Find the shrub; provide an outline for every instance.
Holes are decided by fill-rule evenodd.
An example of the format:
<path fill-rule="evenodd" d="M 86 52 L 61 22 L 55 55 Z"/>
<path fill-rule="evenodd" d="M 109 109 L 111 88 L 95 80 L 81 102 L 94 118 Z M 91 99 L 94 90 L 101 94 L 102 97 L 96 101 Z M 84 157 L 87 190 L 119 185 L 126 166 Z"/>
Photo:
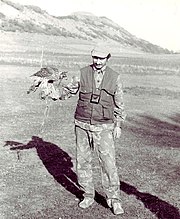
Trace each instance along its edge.
<path fill-rule="evenodd" d="M 17 3 L 14 3 L 10 1 L 6 0 L 0 0 L 3 2 L 11 6 L 20 11 L 23 11 L 24 10 L 24 6 Z"/>
<path fill-rule="evenodd" d="M 36 12 L 40 14 L 42 14 L 46 13 L 46 11 L 41 9 L 40 7 L 31 5 L 27 5 L 26 8 L 31 9 Z"/>
<path fill-rule="evenodd" d="M 5 15 L 4 14 L 0 12 L 0 19 L 5 18 Z"/>

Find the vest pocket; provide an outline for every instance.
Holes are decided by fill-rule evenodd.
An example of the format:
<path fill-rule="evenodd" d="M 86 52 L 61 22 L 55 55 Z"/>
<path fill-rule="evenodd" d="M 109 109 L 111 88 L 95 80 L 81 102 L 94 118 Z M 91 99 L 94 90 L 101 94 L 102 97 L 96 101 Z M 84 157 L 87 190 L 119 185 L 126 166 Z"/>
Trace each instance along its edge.
<path fill-rule="evenodd" d="M 90 118 L 91 113 L 87 104 L 89 104 L 87 102 L 80 100 L 78 100 L 78 104 L 77 105 L 75 114 L 78 116 L 88 118 Z"/>
<path fill-rule="evenodd" d="M 113 112 L 112 108 L 108 108 L 103 106 L 103 118 L 106 120 L 112 120 L 113 118 Z"/>

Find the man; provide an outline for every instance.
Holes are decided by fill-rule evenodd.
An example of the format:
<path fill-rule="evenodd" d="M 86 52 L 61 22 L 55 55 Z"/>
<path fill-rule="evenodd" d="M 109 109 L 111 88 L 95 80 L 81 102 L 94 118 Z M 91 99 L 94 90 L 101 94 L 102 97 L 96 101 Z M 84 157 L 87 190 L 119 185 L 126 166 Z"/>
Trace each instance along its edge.
<path fill-rule="evenodd" d="M 114 139 L 120 137 L 121 133 L 122 124 L 125 118 L 123 99 L 122 83 L 119 74 L 106 65 L 111 55 L 111 54 L 102 47 L 97 47 L 91 51 L 93 64 L 83 68 L 80 70 L 81 74 L 78 88 L 75 86 L 67 86 L 66 89 L 68 89 L 73 93 L 79 92 L 79 97 L 75 113 L 75 124 L 76 144 L 77 148 L 76 152 L 76 167 L 79 184 L 84 191 L 84 199 L 79 203 L 79 207 L 85 209 L 92 205 L 94 201 L 95 191 L 93 182 L 91 162 L 92 158 L 91 154 L 92 150 L 96 150 L 98 156 L 101 169 L 102 185 L 106 195 L 108 205 L 116 215 L 124 213 L 124 212 L 121 206 L 120 197 L 120 185 L 115 158 L 115 150 Z"/>

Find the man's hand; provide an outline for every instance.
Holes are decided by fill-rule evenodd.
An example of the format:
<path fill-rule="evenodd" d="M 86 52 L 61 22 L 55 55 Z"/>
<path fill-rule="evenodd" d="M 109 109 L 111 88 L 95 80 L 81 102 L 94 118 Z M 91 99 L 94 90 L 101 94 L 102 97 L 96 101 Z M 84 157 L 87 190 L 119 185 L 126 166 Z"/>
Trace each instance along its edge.
<path fill-rule="evenodd" d="M 115 126 L 113 133 L 114 139 L 119 138 L 120 138 L 121 134 L 121 128 L 119 126 Z"/>

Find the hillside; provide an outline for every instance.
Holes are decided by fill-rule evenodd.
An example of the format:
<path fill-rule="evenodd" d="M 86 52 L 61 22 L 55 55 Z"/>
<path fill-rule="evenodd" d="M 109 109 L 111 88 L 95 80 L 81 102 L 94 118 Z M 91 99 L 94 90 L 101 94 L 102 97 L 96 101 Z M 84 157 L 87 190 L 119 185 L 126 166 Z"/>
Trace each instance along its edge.
<path fill-rule="evenodd" d="M 0 0 L 0 30 L 4 32 L 21 32 L 38 33 L 42 33 L 48 35 L 52 35 L 61 36 L 66 38 L 79 39 L 91 41 L 100 41 L 118 44 L 119 49 L 124 48 L 131 49 L 135 51 L 139 51 L 158 54 L 161 53 L 172 53 L 166 49 L 160 47 L 149 42 L 139 38 L 133 35 L 120 26 L 109 19 L 105 17 L 98 17 L 92 14 L 88 13 L 84 13 L 80 12 L 74 13 L 68 16 L 62 16 L 56 17 L 49 14 L 47 12 L 36 6 L 28 5 L 22 5 L 12 2 L 8 0 Z"/>

